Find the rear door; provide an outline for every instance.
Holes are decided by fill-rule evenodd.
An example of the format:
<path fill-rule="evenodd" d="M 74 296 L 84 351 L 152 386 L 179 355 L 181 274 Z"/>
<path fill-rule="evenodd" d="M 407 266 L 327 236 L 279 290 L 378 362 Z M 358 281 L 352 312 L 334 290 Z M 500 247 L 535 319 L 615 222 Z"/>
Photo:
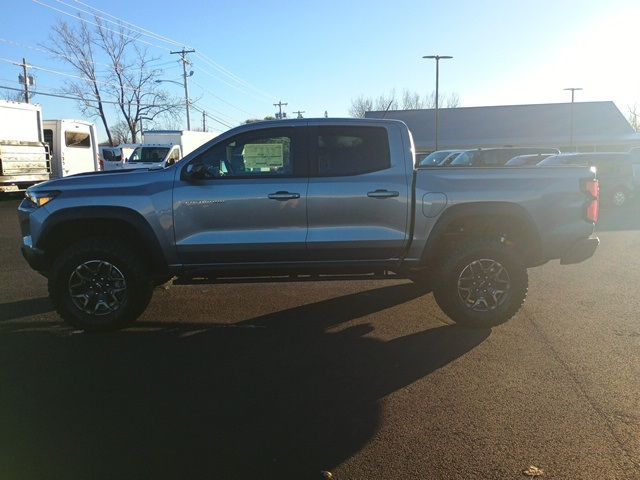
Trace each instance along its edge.
<path fill-rule="evenodd" d="M 306 259 L 307 209 L 307 155 L 304 136 L 305 127 L 278 127 L 251 131 L 239 134 L 217 143 L 181 168 L 182 173 L 176 180 L 174 191 L 174 224 L 177 249 L 181 261 L 186 265 L 255 262 L 266 263 L 300 261 Z M 198 168 L 202 169 L 203 178 L 194 181 L 188 174 Z"/>
<path fill-rule="evenodd" d="M 307 249 L 310 260 L 334 261 L 363 260 L 384 260 L 399 257 L 406 243 L 409 218 L 409 182 L 401 129 L 393 125 L 385 126 L 362 126 L 358 125 L 328 126 L 319 123 L 310 127 L 310 175 L 307 202 L 309 228 L 307 238 Z"/>
<path fill-rule="evenodd" d="M 66 176 L 95 171 L 94 152 L 94 148 L 90 125 L 62 121 L 61 126 L 62 139 L 61 148 L 61 156 L 62 176 Z"/>

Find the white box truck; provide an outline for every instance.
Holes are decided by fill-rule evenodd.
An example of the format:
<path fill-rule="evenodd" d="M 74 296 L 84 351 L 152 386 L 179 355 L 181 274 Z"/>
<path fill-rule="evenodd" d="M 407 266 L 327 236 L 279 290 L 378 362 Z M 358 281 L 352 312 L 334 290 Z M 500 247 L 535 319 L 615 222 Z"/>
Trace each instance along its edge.
<path fill-rule="evenodd" d="M 8 101 L 0 101 L 0 192 L 15 192 L 24 190 L 34 184 L 49 180 L 50 174 L 49 154 L 43 138 L 41 107 L 37 105 Z"/>
<path fill-rule="evenodd" d="M 136 148 L 127 159 L 124 164 L 124 168 L 161 168 L 174 163 L 180 160 L 193 151 L 210 140 L 218 136 L 221 133 L 216 131 L 210 132 L 200 132 L 184 130 L 151 130 L 143 132 L 143 144 Z"/>
<path fill-rule="evenodd" d="M 47 120 L 43 122 L 44 140 L 49 146 L 51 154 L 51 178 L 59 178 L 75 174 L 95 171 L 99 170 L 98 146 L 95 125 L 81 120 L 59 119 L 57 120 Z"/>

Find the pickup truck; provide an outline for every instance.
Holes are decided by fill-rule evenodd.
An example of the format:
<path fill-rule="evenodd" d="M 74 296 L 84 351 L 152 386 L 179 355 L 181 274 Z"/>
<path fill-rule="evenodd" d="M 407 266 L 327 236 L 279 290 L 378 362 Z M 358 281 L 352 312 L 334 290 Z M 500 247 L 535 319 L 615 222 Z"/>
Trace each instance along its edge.
<path fill-rule="evenodd" d="M 600 241 L 593 235 L 599 207 L 598 185 L 594 171 L 587 167 L 537 168 L 416 168 L 412 135 L 405 124 L 397 120 L 299 119 L 255 123 L 234 128 L 198 148 L 181 161 L 165 168 L 83 174 L 40 184 L 29 189 L 19 208 L 23 254 L 32 267 L 47 276 L 50 298 L 61 317 L 74 327 L 90 331 L 103 331 L 126 327 L 144 311 L 156 286 L 176 277 L 181 284 L 210 282 L 271 280 L 382 279 L 405 278 L 420 283 L 451 319 L 462 324 L 486 328 L 508 320 L 522 307 L 528 288 L 527 269 L 557 258 L 564 264 L 580 262 L 592 256 Z"/>

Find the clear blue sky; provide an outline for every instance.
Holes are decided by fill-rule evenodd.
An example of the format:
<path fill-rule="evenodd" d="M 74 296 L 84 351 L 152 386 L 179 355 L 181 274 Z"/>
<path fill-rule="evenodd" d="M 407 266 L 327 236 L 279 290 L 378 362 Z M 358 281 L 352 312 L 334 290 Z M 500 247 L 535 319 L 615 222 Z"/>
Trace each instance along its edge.
<path fill-rule="evenodd" d="M 305 110 L 305 116 L 322 116 L 326 109 L 331 116 L 346 116 L 352 98 L 360 94 L 371 95 L 406 89 L 427 93 L 434 89 L 435 66 L 420 56 L 437 53 L 455 56 L 441 66 L 441 92 L 457 92 L 463 106 L 567 101 L 569 95 L 561 89 L 570 86 L 584 87 L 577 100 L 614 100 L 625 115 L 629 105 L 640 102 L 640 1 L 629 0 L 490 1 L 365 0 L 357 1 L 217 1 L 113 0 L 108 2 L 82 1 L 170 39 L 193 47 L 256 88 L 259 92 L 222 74 L 195 55 L 192 89 L 201 106 L 235 124 L 249 117 L 261 117 L 274 113 L 273 103 L 280 99 L 289 103 L 286 111 Z M 14 0 L 3 8 L 0 58 L 18 60 L 25 56 L 31 64 L 70 73 L 70 67 L 38 50 L 26 48 L 46 43 L 51 25 L 61 18 L 72 23 L 78 20 L 30 0 Z M 81 117 L 74 102 L 41 97 L 36 100 L 43 105 L 46 117 Z M 57 90 L 66 79 L 62 76 L 37 70 L 38 89 Z M 141 37 L 163 48 L 147 47 L 164 64 L 175 59 L 167 52 L 176 46 L 159 40 Z M 17 67 L 0 61 L 0 85 L 16 86 Z M 86 7 L 72 0 L 37 0 L 69 13 Z M 181 80 L 178 63 L 165 65 L 164 78 Z M 178 96 L 182 94 L 180 86 L 167 86 Z M 210 95 L 216 94 L 234 107 Z"/>

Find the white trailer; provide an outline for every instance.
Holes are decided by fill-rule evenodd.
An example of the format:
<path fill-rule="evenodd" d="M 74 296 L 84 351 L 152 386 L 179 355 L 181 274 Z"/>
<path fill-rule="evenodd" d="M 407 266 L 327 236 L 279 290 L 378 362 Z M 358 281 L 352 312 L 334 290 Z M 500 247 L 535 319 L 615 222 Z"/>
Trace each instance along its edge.
<path fill-rule="evenodd" d="M 180 160 L 193 151 L 210 140 L 218 136 L 221 132 L 201 132 L 182 130 L 151 130 L 143 132 L 143 144 L 135 149 L 124 164 L 124 168 L 143 168 L 164 167 L 172 164 Z"/>
<path fill-rule="evenodd" d="M 51 154 L 51 178 L 58 178 L 80 173 L 96 171 L 100 169 L 96 128 L 94 124 L 79 120 L 60 119 L 56 120 L 47 120 L 43 121 L 44 129 L 44 140 L 49 146 Z"/>
<path fill-rule="evenodd" d="M 40 183 L 49 179 L 50 171 L 49 155 L 43 137 L 41 107 L 37 105 L 7 101 L 0 101 L 0 192 L 14 192 L 23 190 L 36 183 Z"/>

